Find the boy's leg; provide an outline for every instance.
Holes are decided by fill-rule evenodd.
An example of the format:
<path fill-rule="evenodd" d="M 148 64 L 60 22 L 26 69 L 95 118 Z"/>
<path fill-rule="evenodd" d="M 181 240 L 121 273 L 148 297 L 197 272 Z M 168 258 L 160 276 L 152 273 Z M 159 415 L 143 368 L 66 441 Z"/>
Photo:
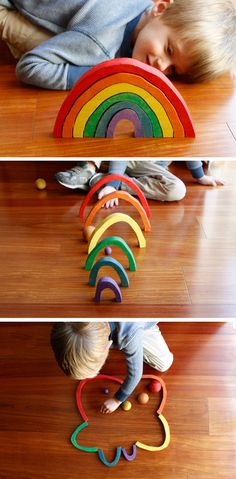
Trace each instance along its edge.
<path fill-rule="evenodd" d="M 168 162 L 144 160 L 130 160 L 126 172 L 135 182 L 140 188 L 148 199 L 152 199 L 162 201 L 177 201 L 183 199 L 186 193 L 186 188 L 183 182 L 169 171 L 168 170 Z M 133 194 L 133 192 L 124 182 L 120 188 Z"/>
<path fill-rule="evenodd" d="M 44 41 L 52 37 L 54 35 L 47 30 L 41 27 L 37 26 L 33 24 L 26 18 L 20 13 L 15 10 L 8 9 L 1 6 L 0 9 L 0 35 L 2 40 L 6 42 L 13 56 L 18 59 L 26 52 L 32 49 Z"/>
<path fill-rule="evenodd" d="M 88 182 L 92 178 L 96 171 L 96 168 L 100 168 L 101 160 L 95 160 L 93 161 L 81 161 L 77 162 L 76 166 L 70 169 L 63 171 L 57 172 L 55 175 L 56 180 L 62 185 L 69 188 L 74 189 L 78 188 L 88 190 L 89 188 Z"/>
<path fill-rule="evenodd" d="M 163 372 L 169 369 L 173 362 L 173 355 L 170 351 L 160 331 L 158 326 L 151 329 L 144 330 L 143 344 L 143 348 L 144 362 L 148 364 L 155 369 L 159 371 Z"/>

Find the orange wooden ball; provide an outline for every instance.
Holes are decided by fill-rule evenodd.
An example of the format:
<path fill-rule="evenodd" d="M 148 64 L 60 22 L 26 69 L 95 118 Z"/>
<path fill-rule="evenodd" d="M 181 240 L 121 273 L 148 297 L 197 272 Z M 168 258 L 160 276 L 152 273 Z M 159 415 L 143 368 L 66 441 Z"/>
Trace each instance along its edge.
<path fill-rule="evenodd" d="M 148 403 L 149 399 L 149 395 L 146 393 L 144 392 L 139 394 L 137 399 L 138 399 L 139 404 L 142 404 L 143 405 Z"/>
<path fill-rule="evenodd" d="M 92 234 L 95 229 L 95 226 L 91 225 L 90 226 L 84 227 L 83 232 L 83 237 L 85 241 L 89 241 L 90 238 Z"/>

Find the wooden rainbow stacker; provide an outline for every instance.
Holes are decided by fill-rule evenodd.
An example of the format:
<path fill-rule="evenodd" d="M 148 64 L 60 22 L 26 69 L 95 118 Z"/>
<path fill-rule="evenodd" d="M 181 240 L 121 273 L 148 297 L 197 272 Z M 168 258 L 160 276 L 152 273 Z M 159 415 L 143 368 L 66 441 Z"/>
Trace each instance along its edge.
<path fill-rule="evenodd" d="M 57 117 L 54 128 L 54 138 L 81 138 L 86 137 L 109 138 L 113 137 L 116 126 L 121 119 L 128 119 L 133 123 L 136 137 L 165 138 L 172 138 L 195 137 L 194 126 L 187 105 L 178 91 L 166 76 L 154 68 L 136 60 L 127 58 L 108 60 L 93 67 L 79 79 L 63 103 Z"/>

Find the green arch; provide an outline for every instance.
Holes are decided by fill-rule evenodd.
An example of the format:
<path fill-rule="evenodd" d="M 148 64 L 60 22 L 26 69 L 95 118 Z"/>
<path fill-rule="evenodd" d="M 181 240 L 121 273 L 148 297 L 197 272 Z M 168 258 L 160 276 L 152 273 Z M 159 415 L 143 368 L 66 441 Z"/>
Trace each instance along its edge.
<path fill-rule="evenodd" d="M 94 264 L 90 272 L 89 281 L 89 285 L 91 286 L 95 286 L 96 284 L 97 275 L 100 268 L 104 266 L 109 266 L 115 269 L 119 275 L 121 281 L 121 285 L 124 287 L 129 287 L 129 279 L 127 274 L 125 270 L 121 264 L 115 259 L 111 257 L 102 257 Z"/>
<path fill-rule="evenodd" d="M 123 101 L 129 101 L 129 107 L 132 108 L 132 104 L 137 105 L 146 113 L 149 118 L 153 128 L 153 137 L 163 137 L 163 133 L 158 119 L 156 115 L 147 103 L 138 95 L 131 92 L 123 92 L 125 93 L 116 94 L 110 97 L 101 103 L 90 116 L 85 126 L 84 131 L 84 137 L 94 137 L 97 127 L 98 122 L 106 110 L 114 104 Z"/>
<path fill-rule="evenodd" d="M 94 248 L 90 253 L 87 258 L 85 266 L 85 270 L 90 270 L 97 255 L 101 250 L 107 246 L 114 245 L 120 247 L 127 257 L 129 262 L 129 267 L 130 271 L 136 271 L 136 263 L 132 251 L 127 244 L 124 239 L 118 236 L 110 236 L 101 240 Z"/>
<path fill-rule="evenodd" d="M 71 437 L 71 441 L 74 446 L 75 447 L 83 451 L 90 452 L 97 452 L 99 448 L 95 447 L 91 447 L 81 446 L 77 441 L 77 436 L 80 432 L 82 430 L 87 427 L 88 427 L 88 422 L 86 421 L 79 425 L 73 433 Z"/>
<path fill-rule="evenodd" d="M 103 138 L 106 137 L 106 134 L 108 126 L 115 114 L 125 109 L 130 109 L 136 113 L 139 119 L 141 124 L 144 138 L 145 137 L 153 138 L 153 129 L 152 124 L 148 116 L 144 110 L 134 103 L 121 101 L 114 104 L 107 108 L 107 109 L 102 115 L 97 124 L 95 133 L 95 137 Z"/>

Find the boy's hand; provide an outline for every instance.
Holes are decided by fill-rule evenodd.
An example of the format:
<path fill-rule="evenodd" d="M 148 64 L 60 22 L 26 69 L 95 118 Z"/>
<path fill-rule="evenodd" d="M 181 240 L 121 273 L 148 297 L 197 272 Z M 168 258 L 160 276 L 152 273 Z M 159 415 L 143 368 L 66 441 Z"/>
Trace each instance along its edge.
<path fill-rule="evenodd" d="M 212 176 L 206 175 L 205 175 L 197 180 L 200 184 L 207 186 L 213 186 L 215 187 L 219 185 L 224 185 L 224 181 L 222 179 L 216 178 Z"/>
<path fill-rule="evenodd" d="M 116 191 L 116 190 L 117 189 L 112 186 L 111 186 L 108 185 L 101 189 L 101 190 L 98 195 L 98 198 L 99 200 L 109 194 Z M 118 206 L 119 202 L 118 198 L 115 198 L 115 199 L 108 201 L 104 203 L 103 208 L 105 205 L 105 208 L 113 208 L 114 206 Z"/>
<path fill-rule="evenodd" d="M 109 414 L 113 412 L 120 406 L 121 402 L 115 398 L 110 398 L 103 404 L 101 408 L 101 412 L 104 414 Z"/>

